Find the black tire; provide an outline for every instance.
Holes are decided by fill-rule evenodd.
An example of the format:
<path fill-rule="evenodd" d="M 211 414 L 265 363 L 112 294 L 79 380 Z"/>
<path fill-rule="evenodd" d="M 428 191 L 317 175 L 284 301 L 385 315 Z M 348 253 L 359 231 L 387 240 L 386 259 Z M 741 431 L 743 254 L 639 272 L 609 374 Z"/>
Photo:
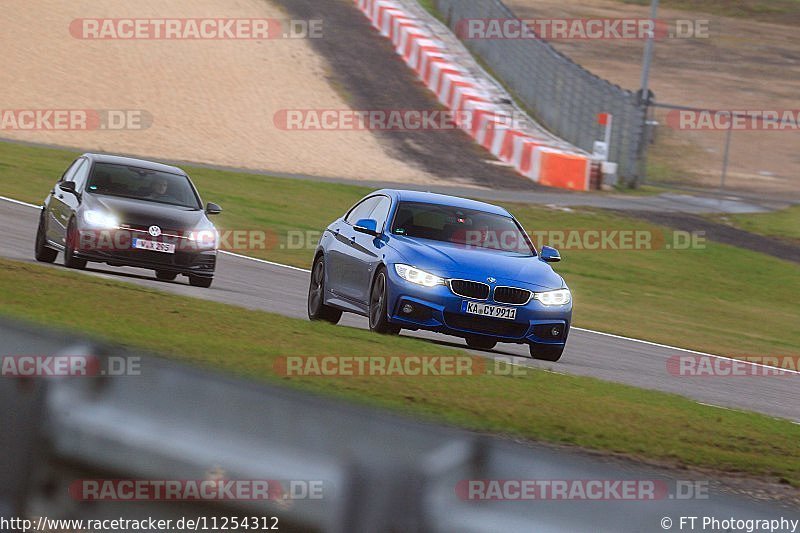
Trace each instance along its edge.
<path fill-rule="evenodd" d="M 309 319 L 313 321 L 325 321 L 335 325 L 341 320 L 342 311 L 324 304 L 325 282 L 325 265 L 324 258 L 321 254 L 315 261 L 312 270 L 310 283 L 309 287 L 307 309 Z"/>
<path fill-rule="evenodd" d="M 387 310 L 388 298 L 386 283 L 386 271 L 382 269 L 377 272 L 370 292 L 369 307 L 369 326 L 371 331 L 381 334 L 394 335 L 398 334 L 401 328 L 390 323 L 388 319 L 388 314 Z"/>
<path fill-rule="evenodd" d="M 37 229 L 35 249 L 35 259 L 40 262 L 48 263 L 52 263 L 57 259 L 58 251 L 48 247 L 46 244 L 46 234 L 45 217 L 44 212 L 40 218 L 39 224 Z"/>
<path fill-rule="evenodd" d="M 213 277 L 199 276 L 190 275 L 189 278 L 190 285 L 195 287 L 208 288 L 212 285 Z"/>
<path fill-rule="evenodd" d="M 565 346 L 531 343 L 529 346 L 531 356 L 533 359 L 552 362 L 557 362 L 561 357 Z"/>
<path fill-rule="evenodd" d="M 165 281 L 173 281 L 177 278 L 178 274 L 173 272 L 161 271 L 156 271 L 156 277 L 158 280 Z"/>
<path fill-rule="evenodd" d="M 490 337 L 480 336 L 471 336 L 466 338 L 467 345 L 472 349 L 483 350 L 489 350 L 493 349 L 498 342 Z"/>
<path fill-rule="evenodd" d="M 68 225 L 64 254 L 64 265 L 68 268 L 83 270 L 86 266 L 87 260 L 74 257 L 74 250 L 75 246 L 79 241 L 79 237 L 76 224 L 74 219 L 71 219 Z"/>

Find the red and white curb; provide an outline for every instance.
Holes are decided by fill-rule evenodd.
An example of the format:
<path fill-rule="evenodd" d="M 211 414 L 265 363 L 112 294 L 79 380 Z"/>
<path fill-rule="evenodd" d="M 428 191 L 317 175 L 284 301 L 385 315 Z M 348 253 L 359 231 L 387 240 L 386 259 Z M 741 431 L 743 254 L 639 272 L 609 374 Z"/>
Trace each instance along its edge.
<path fill-rule="evenodd" d="M 436 37 L 425 22 L 412 14 L 395 0 L 354 0 L 356 4 L 383 36 L 391 40 L 397 52 L 420 79 L 437 97 L 439 101 L 459 117 L 458 126 L 499 159 L 509 164 L 521 174 L 542 185 L 585 191 L 590 188 L 590 177 L 593 161 L 587 154 L 577 149 L 571 150 L 536 131 L 518 127 L 506 107 L 493 103 L 493 97 L 467 69 L 458 65 L 446 43 Z"/>

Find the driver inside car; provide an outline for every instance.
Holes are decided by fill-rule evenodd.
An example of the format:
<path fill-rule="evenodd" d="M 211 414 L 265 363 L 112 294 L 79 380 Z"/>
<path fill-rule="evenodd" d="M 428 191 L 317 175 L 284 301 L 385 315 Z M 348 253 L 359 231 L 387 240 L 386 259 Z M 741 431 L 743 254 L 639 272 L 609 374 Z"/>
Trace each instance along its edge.
<path fill-rule="evenodd" d="M 169 186 L 168 181 L 164 178 L 157 178 L 152 185 L 151 192 L 148 198 L 158 201 L 167 201 L 175 199 L 169 193 Z"/>

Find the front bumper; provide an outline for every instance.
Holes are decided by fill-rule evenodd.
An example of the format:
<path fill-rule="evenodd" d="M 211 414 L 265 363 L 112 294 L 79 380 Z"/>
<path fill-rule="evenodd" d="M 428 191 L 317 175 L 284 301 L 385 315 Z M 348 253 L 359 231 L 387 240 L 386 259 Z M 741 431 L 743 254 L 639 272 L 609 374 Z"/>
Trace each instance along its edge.
<path fill-rule="evenodd" d="M 214 276 L 217 256 L 216 252 L 178 252 L 171 254 L 142 250 L 133 250 L 125 252 L 89 251 L 74 252 L 75 257 L 89 261 L 106 263 L 112 266 L 128 266 L 181 274 L 203 276 L 209 277 Z"/>
<path fill-rule="evenodd" d="M 167 253 L 149 250 L 135 249 L 131 246 L 131 233 L 125 230 L 117 232 L 111 231 L 102 232 L 99 238 L 97 232 L 91 230 L 79 230 L 79 247 L 73 252 L 75 257 L 89 261 L 106 263 L 112 266 L 127 266 L 180 274 L 208 277 L 213 277 L 216 267 L 217 253 L 216 249 L 201 249 L 196 247 L 190 248 L 177 243 L 175 253 Z M 134 236 L 141 238 L 138 234 Z"/>
<path fill-rule="evenodd" d="M 569 333 L 572 313 L 572 303 L 562 306 L 545 306 L 535 299 L 524 305 L 513 306 L 508 304 L 494 302 L 491 297 L 487 300 L 473 300 L 454 294 L 448 286 L 424 287 L 405 281 L 391 270 L 388 274 L 389 280 L 389 313 L 391 322 L 404 328 L 429 330 L 460 337 L 479 335 L 493 338 L 499 342 L 548 344 L 556 346 L 565 344 Z M 517 309 L 516 318 L 512 320 L 489 318 L 462 312 L 463 301 L 473 301 Z M 520 286 L 518 282 L 502 282 L 498 280 L 498 285 Z"/>

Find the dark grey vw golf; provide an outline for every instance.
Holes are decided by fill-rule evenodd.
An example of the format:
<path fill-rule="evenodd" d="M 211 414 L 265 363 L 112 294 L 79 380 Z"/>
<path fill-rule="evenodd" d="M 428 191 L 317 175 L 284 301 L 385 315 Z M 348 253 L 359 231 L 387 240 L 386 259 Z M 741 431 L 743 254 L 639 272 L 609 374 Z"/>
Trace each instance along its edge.
<path fill-rule="evenodd" d="M 203 204 L 195 187 L 186 173 L 177 167 L 131 158 L 87 153 L 77 158 L 63 174 L 43 203 L 36 239 L 35 259 L 44 262 L 54 262 L 59 252 L 63 252 L 66 267 L 81 269 L 89 262 L 99 262 L 114 266 L 130 266 L 154 270 L 159 280 L 171 281 L 184 274 L 193 286 L 210 287 L 215 272 L 219 234 L 207 216 L 221 213 L 221 208 L 214 203 Z"/>

